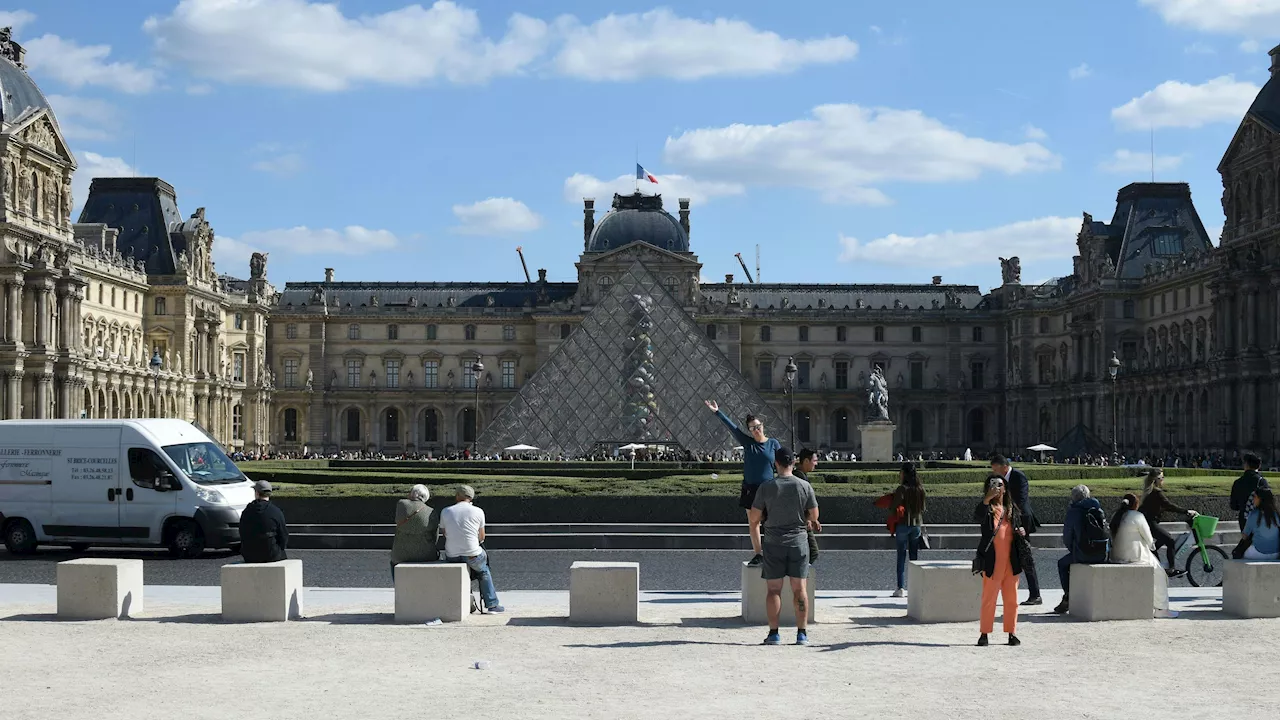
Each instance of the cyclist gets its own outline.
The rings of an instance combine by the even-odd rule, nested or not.
[[[1179,514],[1188,520],[1195,517],[1197,513],[1181,508],[1169,500],[1163,489],[1164,477],[1162,468],[1153,468],[1148,473],[1144,483],[1143,493],[1138,509],[1145,517],[1157,549],[1164,546],[1169,567],[1164,571],[1170,577],[1179,577],[1186,572],[1175,568],[1175,538],[1159,525],[1163,515],[1170,512]]]

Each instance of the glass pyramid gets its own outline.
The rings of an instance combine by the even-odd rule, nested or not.
[[[747,413],[763,417],[766,427],[781,437],[786,425],[639,260],[615,281],[609,294],[595,306],[481,434],[478,445],[483,452],[493,452],[521,443],[574,457],[631,443],[643,443],[687,450],[698,455],[730,449],[737,444],[722,423],[704,405],[706,399],[715,399],[725,413],[740,423]]]

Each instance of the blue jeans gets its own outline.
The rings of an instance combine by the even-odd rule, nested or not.
[[[914,561],[918,559],[919,542],[921,534],[920,526],[909,526],[900,524],[896,528],[895,535],[897,554],[897,588],[905,588],[905,570],[907,557]]]
[[[472,558],[458,557],[446,557],[446,563],[465,563],[478,578],[479,588],[486,609],[490,609],[500,605],[487,561],[487,553],[482,549],[479,555]]]

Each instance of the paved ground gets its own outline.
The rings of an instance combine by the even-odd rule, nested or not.
[[[529,551],[506,550],[495,553],[492,564],[499,590],[567,590],[570,564],[576,560],[639,561],[642,590],[684,591],[739,591],[740,582],[738,564],[750,554],[736,551]],[[0,583],[55,583],[57,562],[86,555],[145,559],[145,582],[150,585],[219,585],[219,566],[239,556],[211,552],[197,560],[170,560],[163,551],[102,550],[80,554],[56,550],[41,550],[36,556],[14,557],[0,549]],[[387,553],[380,551],[298,550],[290,555],[304,561],[304,580],[308,587],[391,587]],[[834,590],[892,590],[895,586],[895,553],[890,551],[831,551],[822,553],[817,564],[820,588]],[[1036,550],[1036,556],[1043,588],[1059,588],[1056,566],[1061,550]],[[921,554],[922,559],[970,559],[973,551],[929,551]],[[1186,586],[1185,580],[1174,580],[1171,587]]]

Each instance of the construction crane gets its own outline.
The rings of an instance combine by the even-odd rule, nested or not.
[[[532,283],[531,277],[527,267],[527,264],[523,255],[522,246],[517,246],[516,250],[520,258],[521,264],[528,283]]]
[[[740,264],[744,272],[747,276],[749,282],[754,284],[755,280],[742,257],[741,253],[735,253],[735,256]]]

